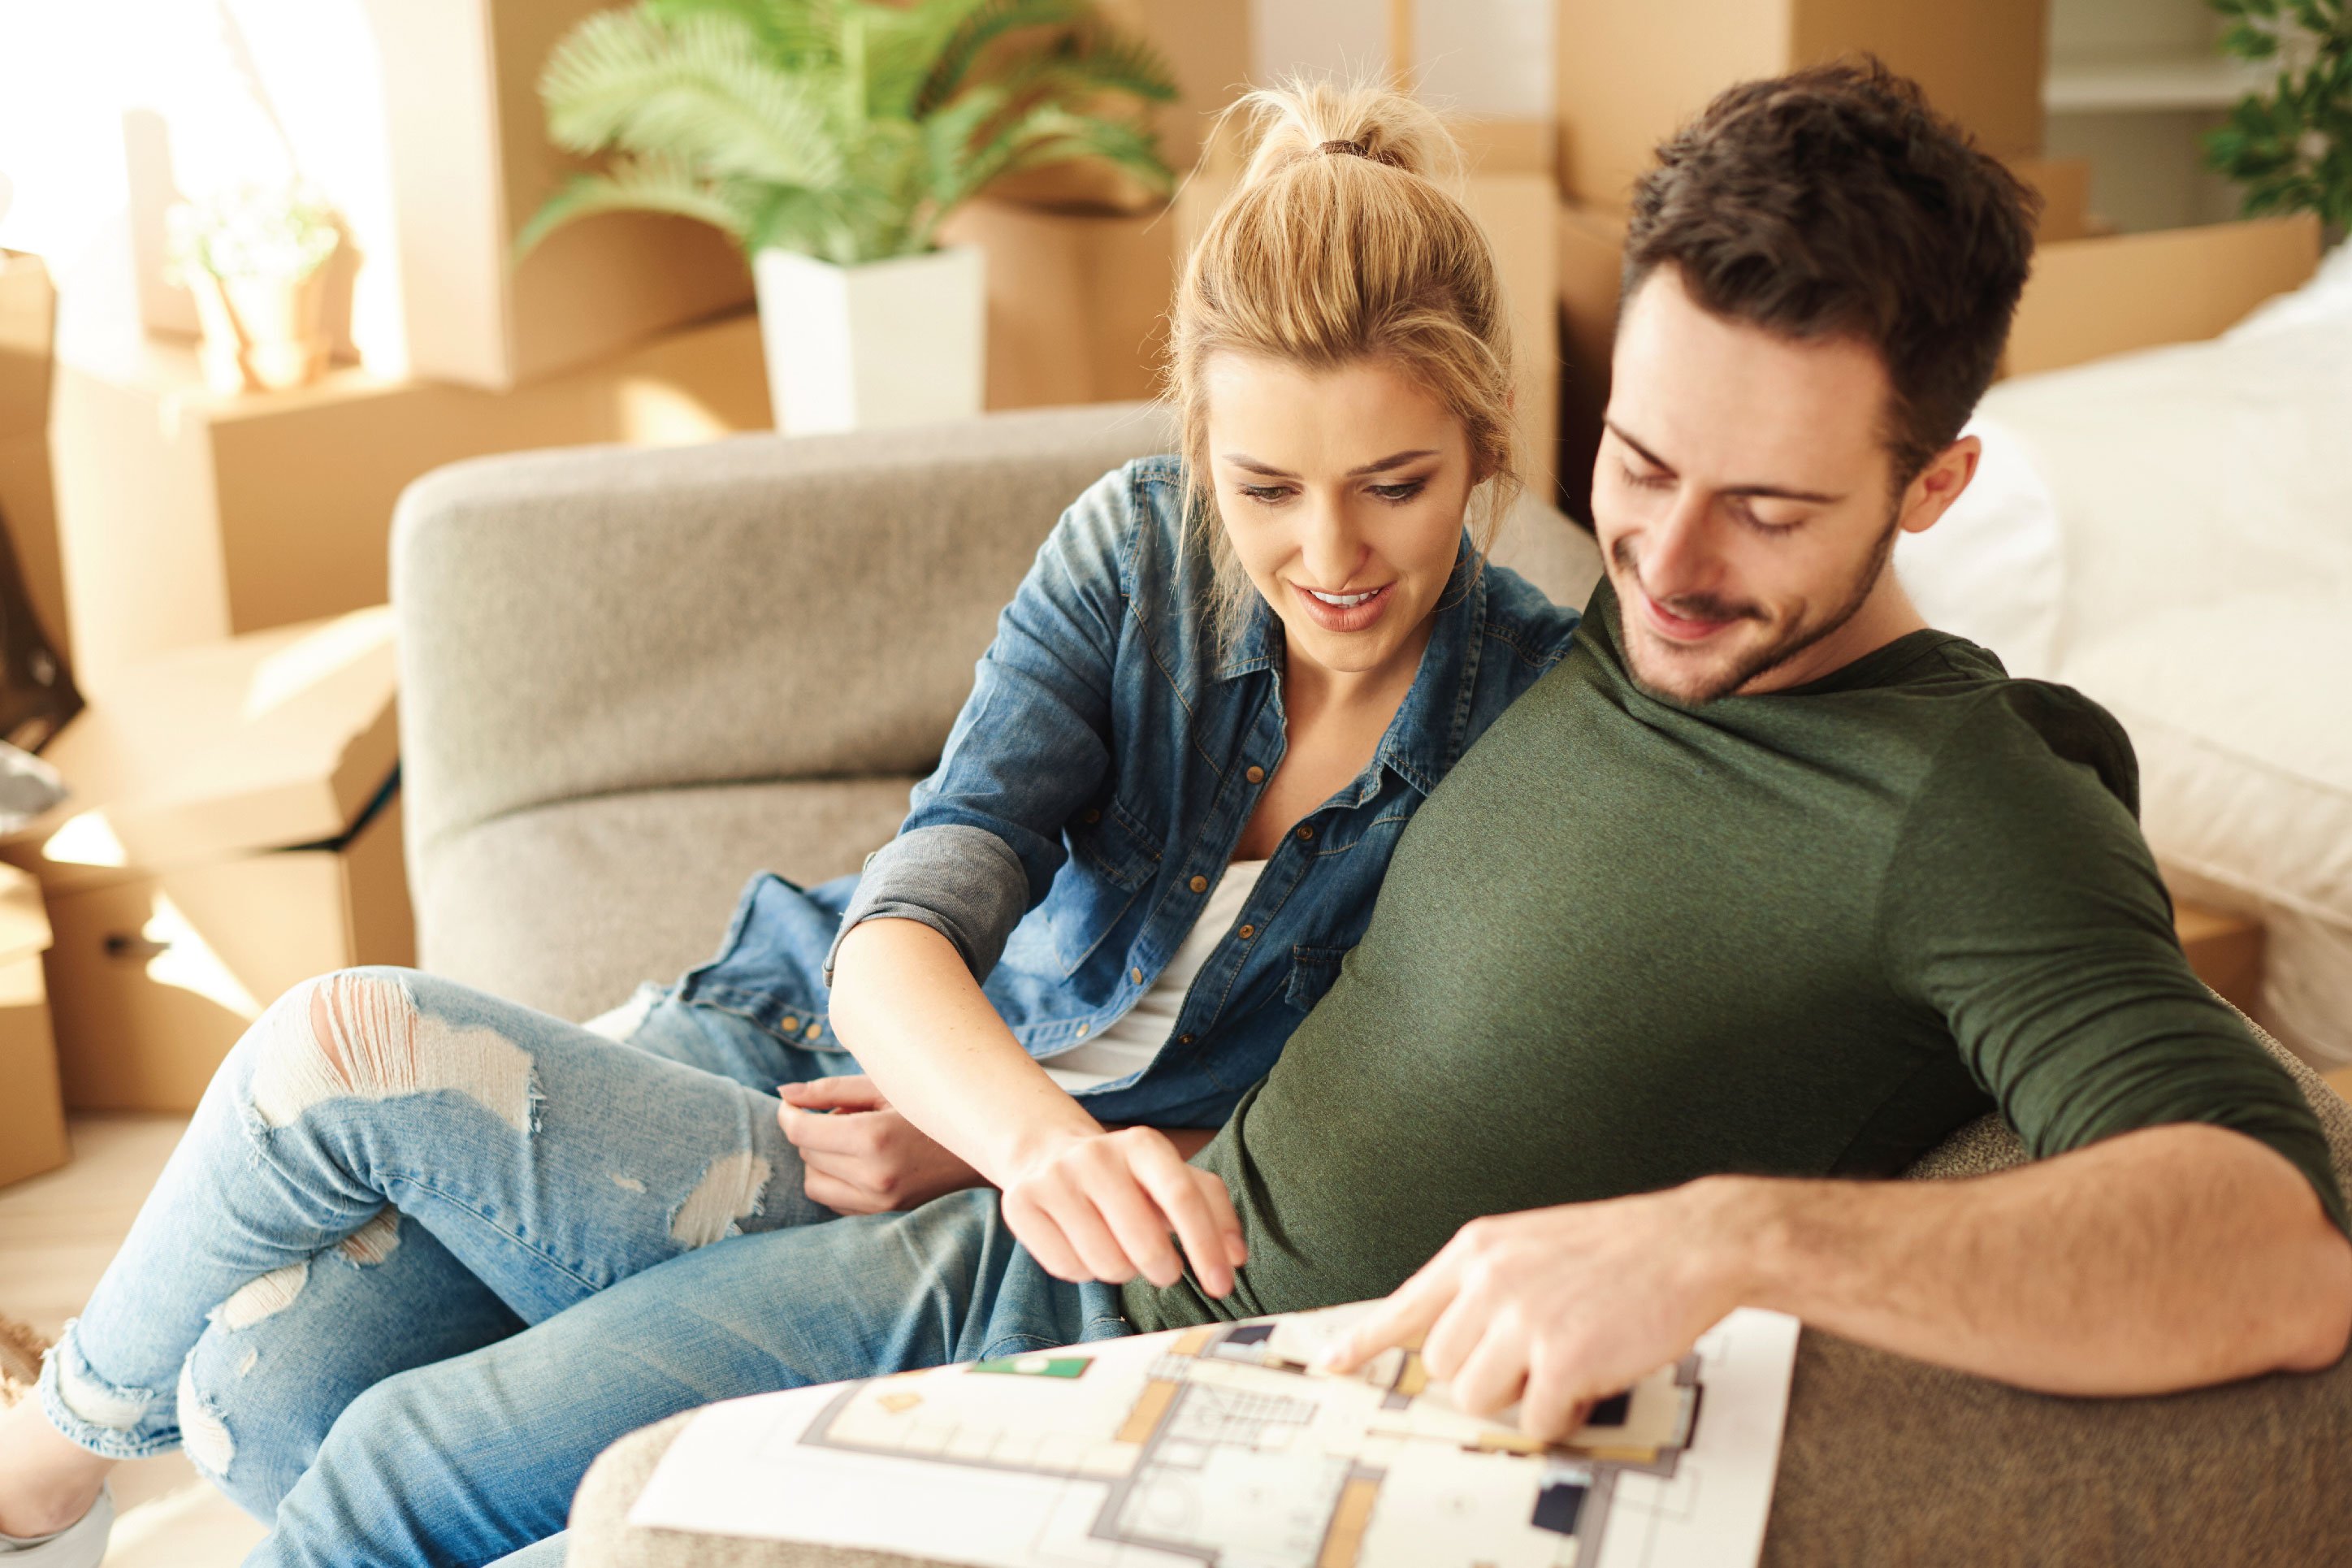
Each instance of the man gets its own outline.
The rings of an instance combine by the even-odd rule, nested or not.
[[[1734,1305],[1774,1305],[1861,1341],[2039,1389],[2129,1394],[2333,1362],[2352,1331],[2352,1249],[2319,1127],[2288,1079],[2188,971],[2133,811],[2134,764],[2112,720],[2064,689],[2007,680],[1984,651],[1924,627],[1885,565],[1896,530],[1928,527],[1969,482],[1978,447],[1958,434],[1997,361],[2031,248],[2024,193],[1883,71],[1836,68],[1733,89],[1664,148],[1628,229],[1626,302],[1593,506],[1609,569],[1570,660],[1514,706],[1419,812],[1343,976],[1199,1162],[1234,1195],[1249,1249],[1232,1291],[1055,1280],[1007,1231],[992,1192],[712,1246],[623,1282],[510,1342],[385,1383],[349,1410],[256,1562],[478,1560],[552,1532],[587,1458],[621,1432],[709,1397],[1397,1291],[1342,1359],[1425,1332],[1427,1359],[1475,1407],[1519,1402],[1531,1430],[1558,1433],[1582,1403],[1674,1358]],[[2042,1162],[1976,1183],[1876,1183],[1996,1104]]]

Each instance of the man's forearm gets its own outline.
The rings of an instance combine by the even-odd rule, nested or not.
[[[1702,1184],[1742,1302],[1787,1310],[1810,1323],[1877,1347],[2044,1392],[2085,1394],[2161,1393],[2275,1370],[2314,1370],[2337,1359],[2352,1329],[2352,1246],[2328,1221],[2307,1181],[2281,1155],[2250,1138],[2219,1128],[2183,1124],[2146,1130],[1994,1176],[1962,1182],[1846,1183],[1719,1178]]]

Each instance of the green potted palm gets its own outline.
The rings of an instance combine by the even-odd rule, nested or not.
[[[715,225],[744,248],[753,269],[775,416],[789,434],[909,423],[979,413],[983,375],[984,278],[977,248],[939,246],[939,226],[950,213],[1001,179],[1052,165],[1096,160],[1161,196],[1173,184],[1144,115],[1176,89],[1156,51],[1115,26],[1089,0],[642,0],[585,19],[559,43],[540,82],[551,137],[567,150],[604,161],[558,191],[518,237],[522,252],[559,225],[620,209],[673,214]]]

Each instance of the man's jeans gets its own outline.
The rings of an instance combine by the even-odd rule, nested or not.
[[[355,970],[296,986],[257,1023],[224,1064],[116,1259],[45,1367],[39,1391],[50,1420],[93,1452],[132,1458],[184,1444],[197,1468],[276,1531],[251,1564],[483,1563],[561,1531],[572,1489],[598,1449],[635,1426],[717,1397],[1123,1332],[1114,1290],[1052,1281],[1003,1230],[992,1192],[958,1194],[917,1214],[841,1221],[802,1193],[802,1167],[764,1086],[856,1069],[845,1055],[793,1048],[739,1019],[648,990],[594,1026],[573,1026],[443,979],[404,970]]]

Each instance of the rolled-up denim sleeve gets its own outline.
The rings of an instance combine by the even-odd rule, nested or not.
[[[1077,809],[1097,795],[1110,768],[1115,663],[1125,607],[1121,584],[1136,523],[1129,476],[1123,468],[1097,481],[1066,511],[999,619],[995,637],[977,665],[973,689],[954,724],[936,770],[916,788],[898,837],[869,858],[824,967],[829,984],[842,937],[866,919],[912,919],[949,937],[976,978],[987,977],[1018,921],[1043,900],[1066,858],[1062,829]]]

